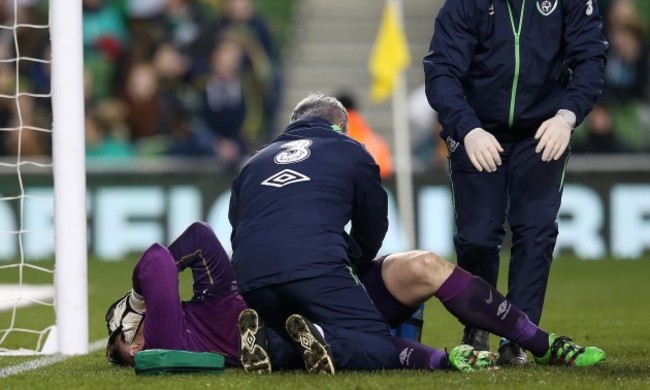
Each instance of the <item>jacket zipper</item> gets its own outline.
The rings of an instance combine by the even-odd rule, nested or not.
[[[505,0],[508,8],[511,25],[514,36],[515,73],[513,79],[509,112],[509,117],[508,124],[511,129],[514,122],[514,118],[516,95],[517,88],[520,69],[520,37],[525,6],[525,0],[522,1],[519,22],[517,28],[515,25],[511,7],[509,0]]]

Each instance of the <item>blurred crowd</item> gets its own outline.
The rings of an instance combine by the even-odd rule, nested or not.
[[[583,126],[575,132],[574,153],[650,153],[650,2],[646,0],[598,0],[604,20],[604,29],[610,45],[603,92],[600,100],[586,120]]]
[[[277,115],[283,89],[280,49],[281,41],[269,24],[268,17],[256,8],[262,2],[251,0],[82,0],[84,61],[86,154],[89,159],[128,159],[138,156],[163,155],[213,157],[227,167],[236,167],[247,155],[272,138],[278,131]],[[650,153],[650,0],[598,0],[610,46],[604,91],[599,103],[575,133],[572,149],[577,153]],[[30,59],[50,59],[50,37],[48,28],[10,28],[16,24],[46,25],[48,20],[47,0],[0,0],[0,155],[48,156],[51,152],[51,134],[43,129],[51,129],[50,86],[50,63]],[[440,125],[433,119],[412,118],[415,129],[415,157],[423,167],[444,164],[446,151],[436,135]],[[411,109],[430,116],[431,111],[425,101],[421,108]]]
[[[125,159],[145,155],[159,155],[215,157],[226,167],[236,167],[247,154],[270,139],[273,134],[282,85],[278,43],[266,19],[258,14],[254,0],[83,0],[83,40],[84,58],[86,154],[88,159]],[[50,59],[50,38],[48,29],[22,28],[12,29],[0,28],[0,60],[14,59],[18,50],[21,61],[0,61],[0,128],[11,129],[22,125],[23,131],[0,131],[0,155],[48,155],[51,148],[50,134],[39,129],[51,128],[50,98],[39,96],[50,91],[50,67],[48,63],[27,60],[23,58]],[[48,17],[47,2],[40,0],[16,0],[18,12],[14,12],[14,0],[4,0],[0,9],[0,25],[12,26],[16,23],[46,25]],[[18,97],[18,105],[13,96],[17,91],[30,93]]]

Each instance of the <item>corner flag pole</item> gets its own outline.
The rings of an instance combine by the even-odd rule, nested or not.
[[[404,234],[404,241],[409,249],[415,248],[415,230],[411,162],[410,139],[406,105],[407,97],[405,71],[410,63],[410,54],[408,48],[408,43],[403,26],[402,0],[386,0],[383,14],[379,29],[369,60],[369,71],[372,79],[370,98],[373,102],[382,102],[390,96],[392,100],[393,126],[394,138],[395,173],[398,204],[398,210]]]
[[[410,130],[408,121],[407,108],[407,96],[406,77],[404,71],[399,71],[396,76],[395,84],[392,96],[393,125],[395,149],[395,162],[396,182],[398,206],[399,214],[404,228],[405,236],[405,240],[409,249],[414,249],[416,244],[415,235],[415,226],[412,175]],[[404,24],[403,17],[403,5],[401,0],[390,0],[395,4],[398,11],[398,19],[403,27]]]

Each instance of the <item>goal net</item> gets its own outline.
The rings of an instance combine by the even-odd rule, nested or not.
[[[0,2],[0,355],[38,353],[82,354],[88,352],[88,338],[86,240],[86,218],[83,107],[83,60],[82,55],[81,0],[5,0]]]

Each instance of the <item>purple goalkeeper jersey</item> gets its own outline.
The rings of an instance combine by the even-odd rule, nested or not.
[[[239,350],[238,317],[241,311],[247,307],[236,286],[230,260],[213,231],[208,225],[201,223],[194,223],[173,243],[167,248],[159,244],[152,245],[144,254],[133,271],[133,287],[136,292],[144,296],[146,311],[144,326],[145,349],[157,348],[220,353],[226,356],[226,363],[231,366],[238,365]],[[179,293],[179,281],[178,274],[188,267],[192,269],[194,282],[193,287],[194,296],[191,301],[182,302]]]

